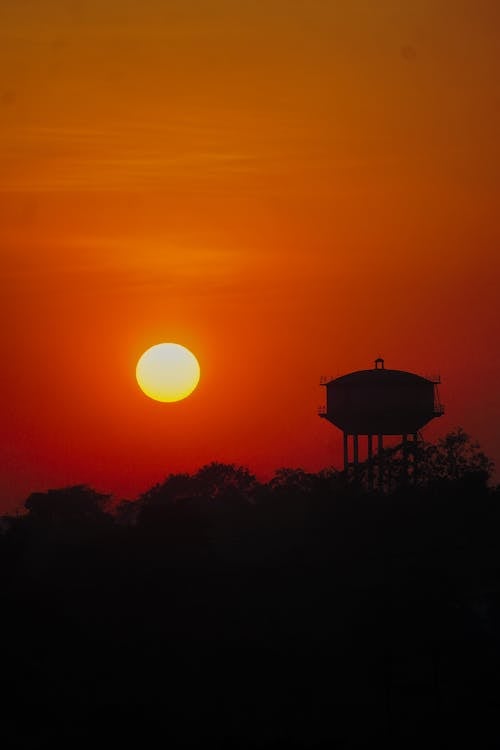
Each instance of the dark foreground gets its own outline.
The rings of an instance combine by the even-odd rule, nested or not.
[[[157,707],[167,734],[181,744],[230,741],[235,747],[293,744],[300,746],[369,747],[377,741],[401,747],[452,747],[459,739],[478,747],[500,745],[500,495],[476,475],[457,481],[401,490],[388,496],[360,493],[348,486],[333,488],[327,479],[306,487],[291,476],[266,494],[261,487],[251,498],[235,487],[180,501],[158,491],[140,506],[121,508],[114,519],[100,510],[97,494],[80,487],[34,498],[29,515],[10,523],[2,538],[2,678],[14,703],[49,705],[64,712],[83,706],[132,704]],[[65,494],[74,500],[75,514],[61,514],[57,504]]]

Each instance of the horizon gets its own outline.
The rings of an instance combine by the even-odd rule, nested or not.
[[[450,473],[451,464],[448,456],[444,477],[439,478],[439,470],[432,469],[428,459],[424,458],[425,478],[416,475],[413,463],[408,466],[402,436],[383,435],[385,460],[395,469],[394,487],[379,485],[378,453],[375,449],[371,460],[361,444],[359,454],[359,464],[355,464],[351,452],[347,468],[332,465],[323,467],[315,471],[309,471],[300,466],[282,466],[266,473],[253,472],[250,466],[233,462],[212,461],[189,471],[175,471],[166,473],[157,481],[149,483],[132,497],[122,497],[83,481],[64,486],[37,488],[19,503],[0,516],[5,518],[22,516],[27,512],[26,505],[33,496],[43,496],[48,499],[52,493],[70,493],[75,490],[95,492],[105,500],[107,512],[113,513],[123,504],[141,504],[150,492],[166,487],[172,478],[185,477],[191,480],[195,479],[207,469],[229,470],[242,473],[262,488],[271,488],[282,473],[323,480],[343,477],[360,495],[373,493],[391,496],[411,486],[417,492],[426,492],[427,481],[442,481],[445,485],[454,486]],[[469,456],[462,455],[464,463],[461,470],[458,485],[465,475],[472,476],[476,471],[485,476],[478,483],[492,491],[498,490],[496,479],[497,467],[483,451],[481,445],[459,427],[431,442],[425,440],[419,432],[417,451],[433,449],[439,453],[450,440],[455,443],[456,457],[460,455],[460,441],[464,440],[464,447],[471,451]],[[403,469],[404,473],[408,472],[406,482],[397,474]],[[410,441],[410,452],[414,450]],[[222,473],[218,481],[223,482]]]

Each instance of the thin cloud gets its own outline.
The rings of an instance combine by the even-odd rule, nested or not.
[[[189,180],[192,186],[227,175],[256,173],[259,169],[259,160],[255,155],[230,151],[204,149],[182,150],[176,153],[165,153],[166,149],[161,147],[146,149],[140,146],[112,145],[112,138],[108,133],[105,138],[99,132],[63,129],[52,131],[50,138],[27,140],[12,144],[12,149],[4,161],[3,175],[0,184],[0,192],[96,191],[141,189],[169,184],[173,180]]]

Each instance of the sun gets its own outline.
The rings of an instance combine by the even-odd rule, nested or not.
[[[142,354],[136,366],[136,379],[143,392],[150,398],[162,402],[174,402],[182,400],[191,394],[197,386],[200,378],[200,368],[197,358],[185,347],[175,343],[161,343],[151,347]]]

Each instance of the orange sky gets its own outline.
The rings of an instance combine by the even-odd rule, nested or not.
[[[263,477],[282,464],[317,469],[340,461],[340,433],[315,415],[323,396],[318,377],[368,367],[380,353],[388,366],[423,373],[440,371],[447,415],[426,431],[429,438],[462,424],[500,464],[499,331],[498,279],[499,259],[500,5],[494,0],[422,0],[418,1],[237,0],[2,0],[0,11],[0,251],[2,255],[2,432],[1,509],[11,510],[33,490],[84,482],[122,496],[134,496],[172,471],[191,470],[210,460],[242,462]],[[187,401],[172,405],[151,402],[138,390],[134,375],[136,360],[146,348],[161,341],[176,341],[193,349],[203,369],[200,387]]]

